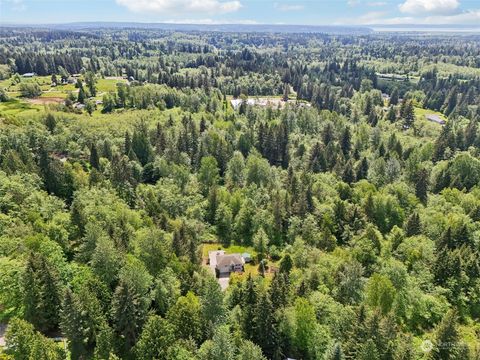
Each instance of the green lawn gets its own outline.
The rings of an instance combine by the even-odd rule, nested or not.
[[[0,115],[6,115],[10,116],[12,115],[16,115],[20,113],[25,114],[35,114],[43,110],[44,107],[40,105],[33,105],[18,99],[13,99],[6,102],[0,102]]]
[[[210,243],[206,244],[203,244],[203,246],[202,253],[204,258],[207,258],[208,256],[209,251],[220,250],[224,250],[225,252],[229,254],[234,253],[249,253],[252,257],[252,258],[256,257],[257,253],[253,248],[254,247],[249,247],[237,245],[232,245],[228,247],[227,248],[218,243]]]
[[[424,120],[428,120],[426,118],[427,115],[437,115],[442,119],[446,121],[447,121],[447,119],[442,113],[427,109],[416,107],[415,110],[415,115],[418,116],[416,117]]]
[[[117,79],[98,79],[96,86],[97,88],[97,92],[107,92],[116,91],[117,84],[120,83],[125,83],[128,81],[125,79],[121,79],[123,80]]]
[[[228,247],[225,247],[218,243],[207,243],[203,244],[202,251],[202,255],[204,259],[208,258],[208,251],[223,250],[228,254],[239,253],[241,254],[246,252],[251,255],[252,259],[256,259],[257,253],[253,247],[237,245],[232,245]],[[236,276],[249,276],[247,275],[257,276],[259,273],[258,267],[258,263],[256,261],[254,264],[250,263],[245,264],[244,269],[244,273],[241,275]],[[269,260],[267,266],[270,267],[274,266],[278,268],[278,264]],[[270,277],[273,276],[273,273],[266,272],[266,277]]]

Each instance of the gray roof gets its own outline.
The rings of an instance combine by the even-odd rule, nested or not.
[[[433,114],[430,114],[426,115],[427,120],[441,124],[444,124],[445,122],[439,115]]]
[[[218,255],[217,258],[217,266],[221,267],[225,266],[236,265],[243,265],[244,261],[241,255],[239,254],[230,254],[228,255]]]

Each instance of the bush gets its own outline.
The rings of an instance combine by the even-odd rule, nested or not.
[[[22,82],[20,85],[20,92],[23,97],[32,98],[40,96],[42,93],[40,86],[36,83],[26,82]]]

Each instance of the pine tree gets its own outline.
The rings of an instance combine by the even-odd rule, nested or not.
[[[85,92],[84,91],[83,87],[80,87],[78,94],[77,101],[82,104],[85,102],[86,96]]]
[[[405,128],[409,128],[413,126],[414,124],[415,119],[415,115],[413,103],[411,100],[406,100],[405,105],[402,111],[401,115],[404,121]]]
[[[156,315],[151,315],[146,322],[138,341],[135,346],[136,359],[142,360],[159,359],[166,359],[167,355],[168,349],[174,341],[175,339],[172,326],[164,319]]]
[[[287,253],[282,259],[280,263],[280,270],[279,268],[280,273],[283,273],[288,275],[293,267],[293,261],[290,255],[290,254]]]
[[[358,167],[356,177],[357,181],[367,178],[368,174],[369,167],[367,159],[364,157],[360,163],[360,164]]]
[[[354,182],[355,180],[355,176],[351,160],[349,160],[346,165],[343,172],[342,176],[342,180],[347,183],[350,184]]]
[[[215,219],[216,229],[217,235],[223,245],[227,248],[230,244],[232,235],[232,213],[229,206],[225,204],[221,204],[216,210]]]
[[[44,123],[45,121],[45,125],[51,134],[55,130],[57,121],[56,120],[55,116],[51,113],[48,113],[45,118]]]
[[[394,89],[391,94],[389,104],[390,106],[394,106],[398,105],[399,99],[399,93],[397,88],[394,88]]]
[[[428,197],[429,175],[428,171],[425,169],[421,169],[416,173],[415,192],[416,196],[425,204],[427,203]]]
[[[449,310],[437,327],[435,332],[436,334],[433,348],[430,354],[430,358],[433,360],[461,360],[458,356],[459,350],[459,341],[460,339],[457,326],[457,316],[454,310]]]
[[[253,323],[253,341],[261,347],[264,354],[269,358],[273,358],[278,347],[278,338],[276,321],[274,317],[274,308],[267,293],[262,293],[259,297],[254,310],[254,317],[250,319]]]
[[[320,143],[317,142],[313,147],[310,154],[309,164],[309,168],[315,173],[317,173],[322,172],[327,170],[327,165],[324,153],[324,151],[321,147]]]
[[[243,296],[242,303],[242,326],[245,339],[252,340],[254,337],[254,326],[252,326],[252,321],[254,318],[255,310],[255,306],[257,302],[257,291],[256,286],[250,274],[249,275],[246,282],[244,286]]]
[[[409,237],[421,234],[421,224],[419,215],[415,212],[409,216],[405,225],[405,234],[408,238]]]
[[[284,273],[275,273],[271,285],[269,292],[272,305],[275,310],[282,308],[288,305],[289,293],[288,274]]]
[[[90,163],[93,168],[98,170],[100,166],[99,161],[99,157],[96,145],[94,144],[96,143],[92,143],[90,150]]]
[[[351,135],[349,126],[346,126],[341,139],[340,143],[343,154],[346,156],[350,153],[351,149]]]
[[[345,358],[344,354],[343,353],[342,348],[340,343],[335,343],[328,353],[327,354],[326,353],[325,360],[344,360]]]
[[[32,323],[39,331],[46,332],[57,329],[59,322],[60,298],[59,281],[56,273],[47,262],[43,255],[35,255],[31,253],[28,260],[24,280],[24,287],[25,291],[24,295],[25,319]]]
[[[380,356],[377,348],[373,340],[372,339],[368,339],[367,341],[361,348],[359,355],[357,359],[360,360],[380,360]]]

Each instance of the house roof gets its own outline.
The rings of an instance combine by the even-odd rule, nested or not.
[[[244,261],[243,257],[239,254],[229,254],[227,255],[218,255],[217,258],[217,266],[221,267],[225,266],[236,265],[243,265]]]
[[[427,115],[426,116],[427,120],[441,124],[445,124],[445,120],[442,119],[439,115],[433,114],[429,114]]]

